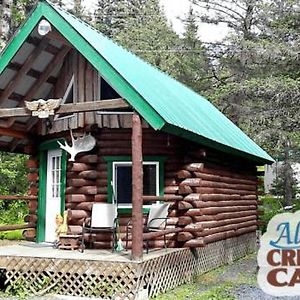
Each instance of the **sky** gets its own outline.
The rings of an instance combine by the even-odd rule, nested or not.
[[[159,0],[165,12],[168,19],[172,25],[174,29],[178,34],[182,34],[184,32],[184,28],[182,22],[178,19],[184,17],[187,13],[189,9],[190,5],[190,0]],[[199,36],[203,42],[212,42],[220,40],[226,35],[227,31],[226,27],[222,26],[210,25],[201,23],[203,24],[199,24]],[[97,2],[97,0],[83,0],[82,2],[84,6],[89,7],[93,7]]]
[[[182,34],[184,32],[184,28],[182,23],[178,18],[183,17],[187,14],[191,4],[189,0],[160,0],[162,6],[165,12],[168,19],[171,23],[174,29],[178,34]],[[201,23],[203,24],[199,24],[199,36],[203,42],[213,42],[217,40],[221,40],[226,34],[228,30],[225,26],[207,24]]]

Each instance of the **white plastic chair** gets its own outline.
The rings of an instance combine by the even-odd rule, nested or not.
[[[148,214],[147,221],[147,223],[143,230],[143,232],[153,232],[162,231],[166,229],[167,222],[168,216],[168,211],[170,204],[168,203],[155,203],[150,206],[150,210]],[[130,219],[129,221],[126,228],[126,251],[128,248],[128,244],[129,232],[132,228],[131,221]],[[148,254],[149,248],[149,242],[150,241],[146,240],[146,250]],[[163,234],[164,238],[164,246],[166,249],[166,241],[165,234]]]
[[[92,207],[92,211],[91,218],[87,218],[84,220],[82,232],[82,236],[81,251],[83,252],[85,248],[84,238],[84,234],[87,233],[108,232],[112,233],[113,246],[112,251],[114,251],[116,243],[117,216],[117,204],[111,203],[94,203]]]

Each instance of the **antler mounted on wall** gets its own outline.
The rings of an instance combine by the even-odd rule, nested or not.
[[[96,139],[90,134],[86,135],[86,132],[82,137],[74,138],[71,128],[70,130],[71,137],[72,143],[69,147],[68,143],[64,142],[66,144],[63,144],[58,141],[58,143],[60,146],[60,148],[68,152],[71,156],[68,161],[75,161],[75,157],[78,153],[83,152],[91,151],[95,146],[96,144]]]

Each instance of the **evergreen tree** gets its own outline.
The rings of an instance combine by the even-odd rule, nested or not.
[[[208,14],[201,19],[211,23],[223,23],[233,30],[223,43],[221,48],[214,44],[211,53],[215,52],[218,56],[214,68],[215,78],[214,87],[211,91],[211,97],[215,102],[227,115],[273,155],[285,157],[285,170],[290,170],[291,159],[287,155],[292,147],[300,147],[299,99],[300,95],[299,72],[299,38],[300,34],[299,19],[299,1],[295,0],[287,1],[272,0],[268,1],[242,0],[212,1],[200,1],[196,0],[193,2],[202,7],[206,6],[216,14]],[[292,186],[291,172],[286,171],[285,190],[286,201],[289,205]]]
[[[127,2],[127,18],[124,24],[124,28],[115,35],[114,39],[126,48],[133,52],[155,66],[175,77],[178,77],[178,70],[175,66],[180,58],[180,53],[177,52],[180,45],[180,40],[169,24],[159,5],[159,0],[132,0]]]
[[[205,48],[202,44],[198,37],[198,27],[197,23],[196,16],[191,6],[188,14],[183,21],[185,27],[185,31],[183,37],[181,41],[181,46],[182,56],[178,63],[177,67],[179,71],[177,78],[180,81],[184,83],[196,91],[203,94],[203,92],[209,88],[211,76],[208,57]]]

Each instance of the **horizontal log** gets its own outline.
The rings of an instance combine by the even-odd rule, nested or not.
[[[237,172],[237,170],[232,170],[228,171],[228,170],[221,169],[222,167],[209,163],[206,163],[204,168],[202,170],[198,170],[202,173],[208,174],[217,175],[228,177],[230,177],[238,179],[255,180],[257,179],[257,177],[253,175],[242,174]],[[197,170],[194,171],[198,172]]]
[[[193,191],[194,193],[207,194],[224,194],[235,195],[233,194],[242,195],[256,195],[257,193],[256,191],[242,190],[235,189],[219,188],[200,187],[193,187]]]
[[[94,195],[98,194],[98,190],[97,186],[86,186],[82,187],[79,187],[81,188],[75,187],[67,187],[66,190],[66,194],[79,194]]]
[[[255,210],[249,210],[249,211],[231,212],[225,213],[221,213],[215,216],[217,220],[222,220],[226,219],[242,217],[246,216],[257,215],[257,211]]]
[[[38,219],[37,215],[35,214],[28,214],[30,215],[26,215],[24,218],[24,221],[27,223],[33,224],[37,224],[36,223]]]
[[[191,187],[187,185],[180,185],[178,191],[179,194],[184,195],[190,194],[194,192],[193,191]]]
[[[230,238],[236,235],[235,231],[233,230],[229,230],[231,231],[227,231],[219,233],[212,234],[204,238],[204,243],[207,244],[218,241],[228,239],[226,238]]]
[[[34,228],[37,226],[34,224],[28,223],[26,224],[22,224],[6,225],[1,225],[0,228],[0,232],[6,231],[10,231],[23,229],[30,228]]]
[[[227,200],[229,201],[191,201],[187,203],[189,203],[195,208],[208,208],[217,207],[236,206],[246,206],[253,205],[257,206],[257,201],[255,200],[231,200],[233,201]]]
[[[148,196],[144,195],[143,197],[143,201],[146,202],[153,202],[160,201],[171,202],[176,201],[180,201],[184,198],[182,196],[178,195],[166,194],[168,195],[160,196]]]
[[[190,224],[184,227],[183,230],[185,232],[192,232],[190,233],[201,232],[203,229],[203,227],[201,223],[193,223],[191,224]]]
[[[206,245],[204,239],[202,238],[195,238],[190,240],[189,240],[183,244],[183,248],[193,248],[204,247]]]
[[[256,185],[250,185],[242,184],[217,182],[211,181],[203,180],[200,178],[191,178],[193,179],[197,179],[200,181],[198,185],[192,185],[195,186],[207,187],[216,188],[220,188],[237,190],[252,191],[256,191],[257,187]],[[187,178],[186,180],[188,180]],[[196,184],[196,181],[195,182]]]
[[[34,159],[29,159],[28,161],[27,159],[26,166],[27,168],[32,169],[38,169],[38,161]]]
[[[94,196],[94,201],[97,202],[106,202],[107,200],[107,194],[98,194]]]
[[[22,234],[22,235],[26,240],[30,241],[34,241],[36,237],[36,229],[32,228],[33,229],[28,228],[30,229],[25,229]]]
[[[198,178],[187,178],[183,180],[180,184],[180,186],[185,185],[193,187],[192,186],[196,187],[201,186],[202,186],[202,179]]]
[[[237,218],[223,220],[213,221],[203,221],[200,223],[198,224],[201,224],[203,228],[211,228],[233,224],[242,224],[251,221],[253,221],[257,222],[257,216],[253,215],[252,216],[248,216]]]
[[[166,186],[164,189],[164,193],[167,194],[176,194],[178,191],[178,186]]]
[[[191,163],[186,165],[182,168],[184,169],[191,172],[195,172],[202,171],[204,167],[204,164],[202,163]]]
[[[194,207],[192,203],[184,201],[179,201],[178,204],[178,209],[181,210],[186,210],[190,209]]]
[[[34,195],[24,196],[14,196],[4,195],[0,195],[0,200],[9,200],[13,201],[15,200],[20,201],[18,200],[22,201],[26,201],[37,200],[38,198],[38,197]]]
[[[177,172],[176,176],[178,179],[182,179],[191,178],[192,176],[191,172],[190,172],[187,170],[181,170]]]
[[[229,195],[223,194],[204,194],[196,193],[192,193],[184,197],[184,201],[188,201],[186,202],[193,201],[221,201],[230,200],[241,199],[241,196],[236,194]]]
[[[90,212],[83,210],[70,210],[69,212],[68,219],[79,219],[83,218],[90,217]]]
[[[143,233],[143,240],[151,240],[164,235],[167,234],[172,233],[176,233],[182,231],[182,229],[180,228],[169,228],[167,229],[154,232],[151,232]]]
[[[85,218],[76,219],[74,218],[69,220],[68,221],[68,225],[78,225],[83,226],[83,224],[85,220]]]
[[[66,202],[76,202],[80,203],[81,202],[85,202],[94,201],[94,196],[83,194],[68,194],[65,196]]]
[[[212,174],[208,174],[200,172],[193,172],[193,175],[198,178],[200,178],[204,180],[216,182],[220,182],[232,184],[241,184],[252,185],[256,186],[258,182],[257,180],[251,180],[236,178],[232,178],[232,177],[216,175]]]
[[[91,165],[85,163],[73,162],[74,163],[69,163],[68,166],[68,170],[71,171],[78,172],[87,171],[93,169],[91,166]]]
[[[94,181],[81,178],[77,178],[73,179],[67,179],[67,185],[72,187],[76,187],[91,186],[95,184],[95,182]]]
[[[251,210],[251,211],[256,209],[256,206],[254,205],[250,205],[246,206],[231,206],[221,207],[217,207],[197,208],[190,209],[186,212],[184,214],[188,216],[192,216],[211,215],[215,215],[220,213],[233,212],[237,212]]]
[[[31,196],[37,196],[38,194],[38,188],[35,186],[31,186],[28,190],[28,195]],[[24,200],[29,200],[27,199],[23,197],[23,199]],[[19,200],[18,198],[19,201],[22,197],[21,196]]]
[[[38,207],[38,202],[35,200],[30,200],[28,203],[28,208],[30,213],[36,212],[36,211]]]
[[[249,216],[257,216],[257,214],[256,210],[247,211],[237,212],[220,213],[216,215],[211,215],[197,216],[193,216],[193,221],[195,222],[214,221],[229,219],[239,218]]]
[[[165,186],[177,186],[178,184],[178,182],[173,178],[167,178],[166,180],[165,178],[164,185]]]
[[[257,229],[257,225],[253,225],[255,226],[244,227],[246,228],[241,228],[236,231],[236,235],[238,236],[243,234],[251,232],[255,232]]]
[[[115,155],[131,155],[131,148],[99,148],[98,153],[101,156],[110,155],[114,156]],[[173,153],[173,149],[166,148],[166,149],[161,148],[157,148],[157,149],[153,147],[151,148],[148,147],[147,149],[144,149],[143,154],[146,155],[172,155]]]
[[[68,234],[72,234],[76,235],[78,234],[82,234],[82,226],[74,225],[69,225],[68,228]]]
[[[39,177],[38,173],[28,173],[27,176],[27,180],[30,181],[34,181],[34,182],[38,181]]]
[[[103,109],[109,109],[124,108],[129,106],[124,100],[120,98],[121,99],[111,99],[103,101],[102,100],[94,101],[88,101],[80,103],[80,102],[75,103],[61,104],[57,110],[56,109],[56,114],[75,113],[82,112],[95,111]],[[2,108],[0,111],[0,117],[3,118],[10,117],[31,116],[31,111],[24,107],[17,107],[15,108]]]
[[[87,154],[89,155],[85,155],[77,157],[76,159],[78,163],[83,163],[94,164],[98,162],[98,157],[97,155]]]
[[[184,242],[190,240],[194,238],[194,235],[192,233],[188,232],[179,232],[177,236],[177,241],[182,242]]]
[[[178,225],[181,226],[188,225],[192,223],[193,221],[191,217],[189,216],[181,216],[179,217],[178,218]]]
[[[90,180],[94,180],[98,178],[99,178],[101,173],[99,171],[93,170],[86,170],[88,171],[83,171],[78,174],[78,178],[81,178]]]

